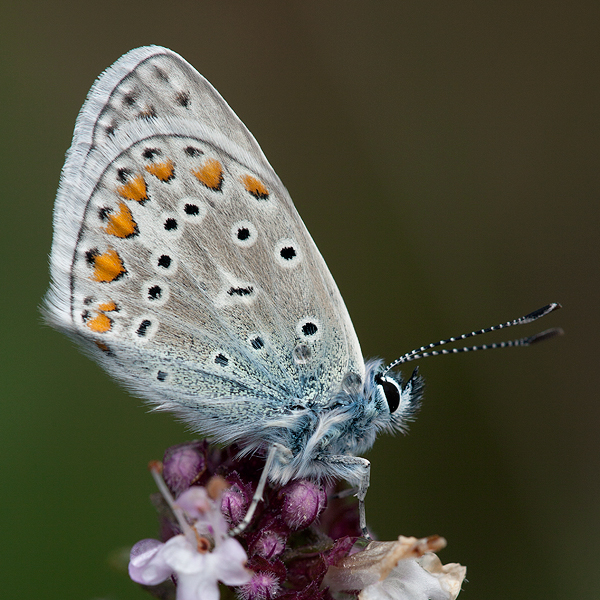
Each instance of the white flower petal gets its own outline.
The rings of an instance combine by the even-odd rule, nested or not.
[[[133,547],[131,552],[129,566],[129,574],[132,580],[138,583],[148,585],[156,585],[162,582],[172,575],[173,570],[164,560],[160,552],[165,545],[156,540],[142,540]]]
[[[347,590],[360,590],[385,579],[401,560],[420,558],[425,553],[441,549],[446,546],[446,541],[437,535],[419,539],[412,537],[399,536],[398,540],[391,542],[372,542],[363,550],[342,559],[328,569],[323,585],[329,586],[332,591]]]
[[[194,574],[183,574],[179,576],[177,584],[177,600],[219,600],[220,595],[216,578],[212,577],[210,573],[198,573]]]
[[[364,588],[359,595],[359,600],[452,600],[451,594],[443,588],[438,578],[421,567],[415,559],[400,560],[397,567],[392,570],[384,580]]]
[[[445,540],[437,536],[419,539],[400,536],[396,542],[372,542],[363,550],[342,559],[328,569],[323,585],[329,587],[331,591],[354,590],[362,590],[359,596],[359,600],[454,600],[458,594],[467,569],[457,564],[443,565],[432,551],[443,549],[446,544]]]
[[[182,493],[177,499],[175,503],[178,507],[185,511],[189,516],[195,519],[201,518],[212,509],[212,505],[205,488],[197,486],[193,486]]]
[[[450,593],[451,600],[455,600],[461,590],[461,586],[466,574],[466,567],[456,563],[451,563],[443,565],[438,557],[431,552],[416,560],[418,564],[434,576],[439,579],[441,587]]]
[[[242,585],[249,582],[252,577],[252,572],[245,568],[247,560],[247,556],[241,544],[235,538],[229,538],[216,547],[210,558],[211,562],[215,565],[215,569],[218,580],[227,585],[234,586]]]
[[[160,552],[161,558],[180,576],[183,574],[196,574],[202,572],[205,568],[206,556],[209,554],[200,554],[182,534],[171,538],[166,542]]]

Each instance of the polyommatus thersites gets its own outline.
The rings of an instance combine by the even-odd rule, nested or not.
[[[358,487],[362,527],[366,531],[363,502],[369,483],[369,462],[359,456],[371,447],[378,432],[402,430],[415,412],[423,385],[416,373],[406,382],[379,361],[364,362],[352,323],[334,280],[287,193],[253,136],[212,86],[191,65],[169,49],[153,46],[131,50],[100,76],[92,88],[78,118],[56,198],[51,266],[52,283],[44,307],[49,322],[71,336],[117,380],[161,409],[172,410],[198,432],[213,436],[218,443],[239,443],[246,452],[262,451],[268,455],[263,477],[282,484],[293,478],[343,478]],[[405,355],[398,363],[420,358],[437,343]],[[503,326],[532,320],[556,308],[553,304],[539,312]]]

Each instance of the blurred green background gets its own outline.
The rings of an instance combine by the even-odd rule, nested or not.
[[[564,309],[518,335],[561,324],[567,335],[537,347],[431,359],[420,364],[427,386],[423,408],[408,437],[380,439],[369,456],[374,466],[366,513],[381,539],[441,534],[450,542],[440,557],[468,565],[463,599],[597,598],[600,587],[600,405],[596,388],[598,376],[599,107],[600,3],[526,0],[497,3],[425,1],[145,2],[35,2],[3,3],[0,26],[3,254],[1,429],[1,597],[142,599],[147,596],[109,564],[113,552],[156,533],[156,519],[147,497],[155,490],[145,466],[168,446],[192,437],[168,415],[149,414],[59,334],[43,325],[37,309],[46,286],[53,199],[78,110],[96,76],[130,48],[155,42],[179,52],[213,83],[255,135],[288,189],[335,277],[351,313],[365,355],[391,359],[418,345],[522,315],[550,301],[562,301]]]

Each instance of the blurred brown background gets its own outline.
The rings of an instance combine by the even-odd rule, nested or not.
[[[2,136],[2,377],[0,410],[2,598],[145,598],[145,593],[109,565],[112,552],[157,533],[146,463],[190,435],[167,415],[146,414],[141,401],[129,397],[63,337],[41,324],[37,308],[46,287],[53,199],[78,110],[96,76],[130,48],[155,42],[179,52],[215,85],[257,138],[286,185],[339,284],[367,356],[392,358],[421,344],[519,316],[551,301],[562,301],[564,309],[518,335],[561,324],[567,335],[537,347],[431,359],[420,364],[428,383],[423,408],[408,437],[379,439],[370,456],[374,468],[367,507],[370,522],[383,540],[405,535],[443,534],[450,542],[441,559],[468,565],[468,581],[460,598],[491,600],[597,598],[600,551],[600,405],[597,392],[598,367],[599,115],[600,4],[522,0],[496,3],[424,1],[155,2],[22,2],[2,5],[0,32]]]

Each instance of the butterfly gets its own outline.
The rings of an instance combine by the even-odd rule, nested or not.
[[[370,462],[362,457],[382,431],[404,431],[418,407],[424,383],[415,370],[407,381],[391,370],[396,364],[447,351],[431,351],[439,342],[409,353],[386,367],[380,360],[365,361],[347,310],[330,271],[297,212],[288,193],[250,132],[210,83],[179,55],[163,47],[151,46],[130,50],[100,76],[90,91],[78,117],[55,203],[50,287],[43,305],[47,321],[70,336],[115,379],[159,409],[171,411],[197,431],[220,443],[241,445],[244,453],[263,453],[267,457],[262,479],[282,484],[296,478],[323,480],[344,479],[357,488],[362,530],[366,532],[364,500],[369,484]],[[558,306],[550,305],[534,315],[537,319]]]

